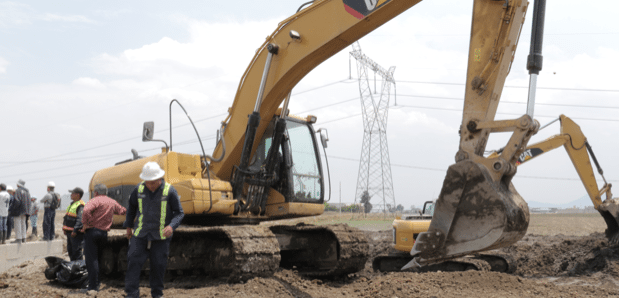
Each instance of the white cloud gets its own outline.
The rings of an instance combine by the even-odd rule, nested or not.
[[[100,80],[93,78],[83,77],[77,79],[72,82],[73,84],[78,85],[95,88],[100,89],[105,88],[105,85],[100,82]]]
[[[136,49],[128,49],[117,55],[106,53],[99,55],[94,61],[99,70],[106,73],[133,76],[151,75],[154,67],[158,68],[160,72],[167,72],[176,67],[188,69],[221,68],[222,73],[218,74],[237,81],[239,76],[247,65],[255,50],[246,45],[260,46],[261,39],[255,36],[261,36],[271,28],[274,22],[218,23],[213,24],[204,22],[193,21],[188,23],[188,29],[191,39],[187,42],[181,42],[165,36],[156,43],[148,44]]]
[[[0,74],[8,72],[7,71],[7,67],[9,64],[9,62],[1,57],[0,58]]]
[[[13,2],[0,2],[0,28],[4,28],[27,24],[31,24],[29,13],[30,15],[30,6],[24,4]]]
[[[29,5],[13,2],[0,2],[0,28],[8,28],[17,26],[30,25],[34,21],[38,20],[54,22],[89,23],[95,23],[95,21],[88,18],[88,17],[81,15],[63,15],[51,13],[40,13],[36,11]]]
[[[96,22],[84,16],[80,15],[60,15],[49,13],[44,13],[40,18],[45,21],[60,21],[65,22],[86,23],[94,23]]]

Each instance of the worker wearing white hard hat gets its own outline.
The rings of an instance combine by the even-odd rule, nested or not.
[[[130,240],[129,249],[127,255],[127,269],[125,277],[125,291],[127,297],[139,297],[139,281],[141,269],[146,259],[150,258],[150,278],[151,296],[156,297],[163,296],[163,281],[167,264],[170,243],[173,232],[179,226],[184,215],[179,195],[172,185],[164,181],[165,172],[157,162],[146,162],[139,177],[143,180],[131,193],[127,210],[126,220],[123,225],[127,230],[127,236]]]
[[[140,173],[140,178],[143,180],[148,182],[153,181],[160,181],[159,179],[163,177],[165,173],[165,171],[160,167],[158,163],[154,162],[149,162],[144,165],[141,175]]]

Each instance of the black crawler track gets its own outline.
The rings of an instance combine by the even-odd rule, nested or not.
[[[172,271],[199,271],[215,277],[225,277],[231,282],[246,280],[258,276],[271,276],[280,266],[297,270],[303,275],[317,277],[334,277],[356,272],[362,270],[368,258],[369,245],[362,231],[343,225],[321,226],[302,225],[290,226],[261,226],[245,225],[243,226],[206,227],[182,227],[176,230],[172,239],[167,270]],[[111,274],[126,271],[128,242],[123,235],[108,237],[108,242],[102,253],[100,265],[102,273]],[[149,268],[147,260],[144,270]]]
[[[369,256],[369,244],[365,235],[362,231],[344,224],[324,226],[302,225],[290,226],[275,226],[270,228],[280,240],[284,234],[297,242],[287,246],[280,242],[282,261],[281,266],[298,270],[301,275],[315,277],[335,277],[357,272],[363,269]]]

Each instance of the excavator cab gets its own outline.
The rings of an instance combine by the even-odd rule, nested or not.
[[[281,141],[274,141],[277,134],[276,129],[278,116],[268,126],[260,141],[248,169],[255,173],[263,172],[263,176],[272,178],[272,187],[284,196],[286,202],[301,202],[322,204],[324,200],[324,181],[321,162],[316,134],[311,123],[307,121],[293,117],[285,117],[285,130],[281,133]],[[271,173],[264,172],[270,160],[273,164]]]

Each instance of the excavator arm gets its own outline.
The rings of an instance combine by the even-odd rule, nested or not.
[[[234,101],[229,111],[229,115],[224,124],[225,153],[221,141],[214,150],[213,156],[223,156],[222,161],[212,162],[211,169],[220,179],[230,180],[235,166],[239,165],[244,147],[248,147],[250,152],[254,152],[258,144],[246,144],[246,129],[248,125],[247,116],[256,113],[261,116],[253,133],[259,139],[282,102],[288,96],[295,85],[313,69],[327,59],[416,4],[422,0],[321,0],[314,3],[279,23],[277,28],[258,49],[241,78]]]
[[[619,214],[616,207],[617,203],[612,199],[611,184],[607,182],[603,175],[603,171],[598,162],[588,142],[579,125],[565,115],[560,115],[559,119],[561,124],[561,129],[560,134],[555,135],[543,141],[529,145],[523,153],[518,157],[517,166],[525,163],[547,152],[563,146],[568,154],[592,202],[595,209],[599,211],[607,224],[606,235],[615,244],[619,238]],[[604,184],[600,189],[596,180],[591,162],[593,160],[598,172],[604,180]],[[602,195],[606,195],[606,200],[602,201]]]
[[[502,1],[478,0],[474,1],[463,117],[460,129],[460,142],[455,164],[449,167],[435,209],[434,216],[427,232],[419,234],[411,251],[413,260],[401,269],[434,264],[469,254],[511,245],[523,237],[528,227],[529,219],[528,206],[512,185],[511,180],[516,172],[516,161],[525,148],[530,137],[537,132],[540,124],[527,114],[515,120],[494,120],[506,77],[511,68],[528,5],[527,1],[518,0]],[[511,132],[511,136],[502,154],[491,158],[483,156],[489,136],[498,132]]]
[[[249,211],[255,215],[265,215],[268,198],[282,197],[287,202],[298,193],[304,191],[296,189],[283,194],[273,192],[272,187],[275,182],[273,172],[276,168],[278,149],[286,144],[286,125],[287,107],[292,89],[302,78],[319,64],[422,0],[323,0],[315,2],[280,23],[276,29],[259,48],[240,80],[236,95],[228,116],[222,127],[223,137],[214,150],[213,155],[218,159],[211,159],[210,169],[219,179],[230,181],[235,205],[235,213]],[[264,167],[259,172],[251,168],[252,161],[257,158],[256,151],[265,137],[273,139]],[[276,129],[273,135],[264,136],[265,132],[274,120]],[[281,102],[285,102],[277,120],[275,116]],[[283,160],[291,160],[291,157],[283,156]],[[281,152],[286,153],[285,147]]]

